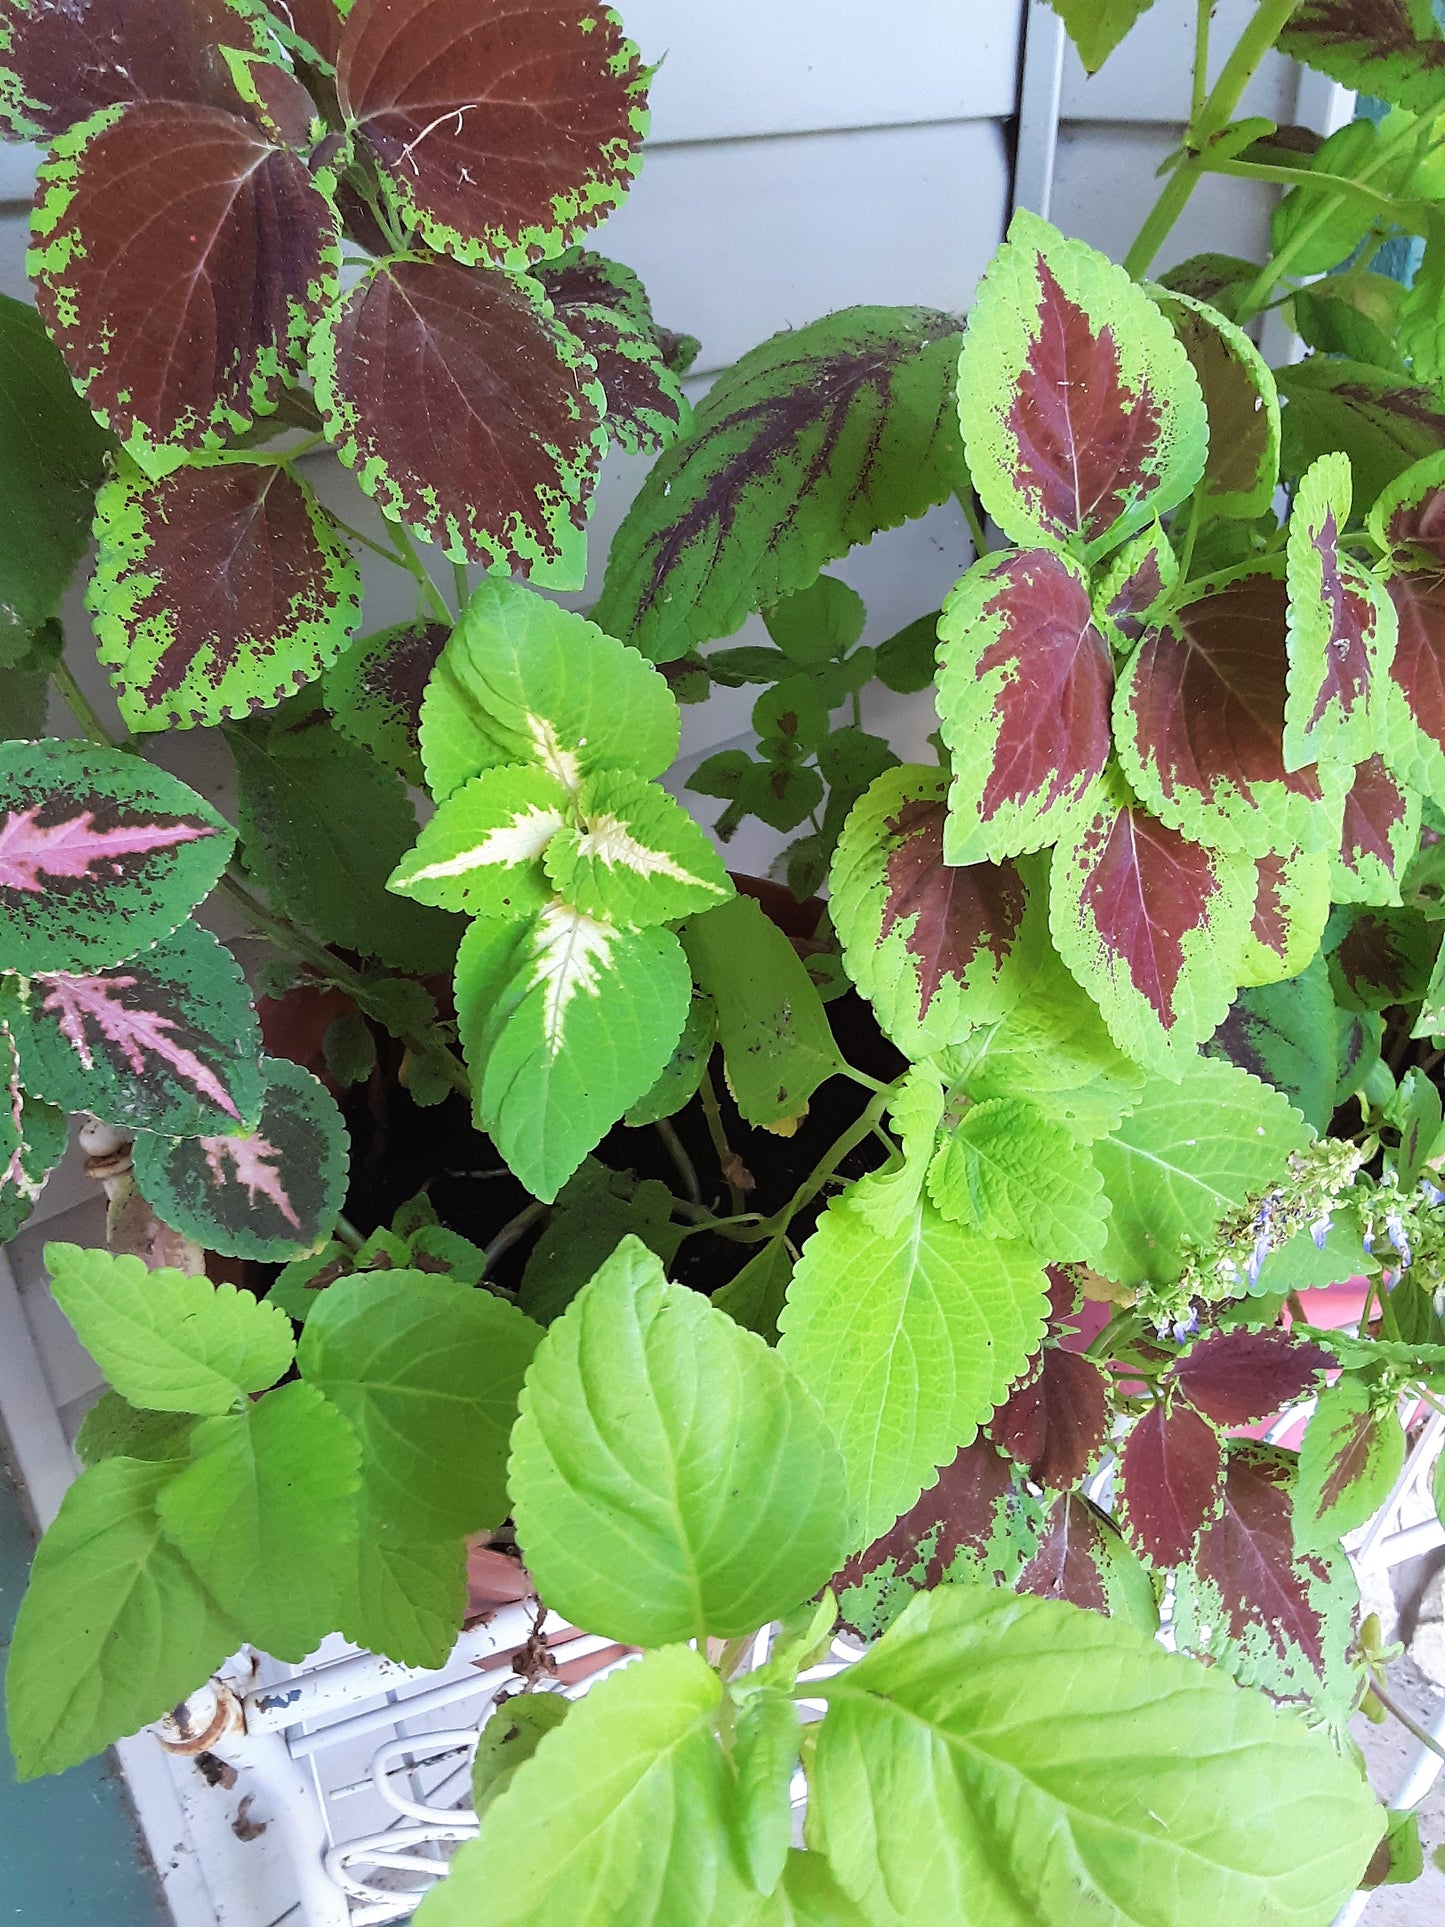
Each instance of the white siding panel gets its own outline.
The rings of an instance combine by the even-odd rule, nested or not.
[[[945,120],[1007,117],[1014,111],[1020,0],[849,0],[731,0],[709,7],[672,0],[621,0],[618,11],[649,62],[666,56],[652,86],[653,140],[695,142],[758,135]]]
[[[28,242],[28,213],[22,208],[0,214],[0,292],[18,299],[32,300],[32,290],[24,269],[24,260]]]
[[[596,233],[593,244],[640,272],[662,322],[702,338],[699,372],[724,367],[771,333],[855,303],[923,303],[952,311],[964,309],[1005,224],[1009,176],[1002,129],[996,123],[963,123],[662,149],[650,156],[631,198]]]
[[[0,202],[16,200],[29,200],[34,190],[35,170],[40,154],[33,145],[0,141]]]
[[[1155,0],[1095,76],[1088,76],[1070,42],[1065,52],[1060,113],[1063,120],[1183,122],[1188,116],[1193,54],[1195,0]],[[1283,56],[1271,55],[1263,62],[1244,94],[1240,115],[1264,115],[1281,124],[1292,119],[1298,69]],[[1216,0],[1211,35],[1209,70],[1212,83],[1256,7],[1256,0]]]
[[[1127,250],[1160,189],[1155,169],[1179,139],[1177,127],[1073,124],[1060,129],[1050,217],[1059,228],[1120,259]],[[1262,191],[1255,182],[1215,175],[1204,177],[1154,265],[1157,271],[1200,251],[1217,250],[1262,260],[1268,255],[1268,230],[1273,191]]]

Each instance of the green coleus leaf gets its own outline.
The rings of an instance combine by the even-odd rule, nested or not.
[[[1401,880],[1420,843],[1421,797],[1417,789],[1397,778],[1380,755],[1372,755],[1358,765],[1345,800],[1340,851],[1331,861],[1328,891],[1335,901],[1391,905],[1400,903]]]
[[[791,1848],[780,1883],[757,1916],[758,1927],[868,1927],[867,1916],[857,1908],[838,1885],[822,1852]]]
[[[1279,400],[1274,377],[1256,345],[1242,329],[1215,308],[1187,293],[1160,288],[1149,290],[1174,328],[1199,382],[1208,420],[1209,442],[1201,489],[1202,503],[1216,515],[1247,520],[1268,512],[1278,483],[1281,426]]]
[[[157,1498],[176,1473],[174,1464],[114,1458],[85,1471],[68,1492],[37,1553],[7,1659],[8,1727],[21,1779],[62,1771],[158,1718],[198,1688],[244,1637],[166,1537],[156,1512]]]
[[[733,895],[733,887],[715,845],[693,818],[664,790],[627,771],[602,772],[585,781],[576,799],[577,822],[562,829],[547,845],[542,862],[557,893],[576,910],[633,929],[669,922],[709,908]]]
[[[1279,43],[1291,56],[1322,71],[1346,87],[1422,113],[1432,112],[1439,104],[1441,81],[1445,74],[1445,39],[1429,8],[1404,0],[1305,0],[1282,31]]]
[[[813,668],[842,657],[859,641],[866,623],[866,607],[856,591],[836,578],[821,574],[814,582],[764,609],[763,620],[770,636],[786,658],[800,668]]]
[[[687,961],[677,937],[663,928],[632,932],[584,915],[557,899],[524,924],[480,917],[471,925],[457,960],[456,997],[462,1044],[472,1079],[475,1116],[520,1180],[537,1196],[550,1202],[589,1152],[628,1108],[652,1088],[677,1047],[692,995]]]
[[[541,856],[573,814],[574,793],[560,777],[535,764],[514,764],[489,769],[446,797],[389,880],[388,888],[426,903],[479,916],[513,919],[532,916],[543,909],[555,894]]]
[[[789,1611],[821,1587],[846,1551],[850,1526],[841,1458],[814,1400],[776,1352],[688,1288],[667,1283],[656,1255],[629,1236],[548,1332],[527,1375],[507,1480],[526,1566],[555,1610],[621,1641],[651,1646],[691,1637],[735,1637]]]
[[[85,1415],[74,1442],[74,1449],[83,1466],[92,1466],[112,1457],[184,1464],[189,1456],[189,1441],[198,1419],[187,1413],[145,1411],[132,1406],[116,1392],[107,1389]]]
[[[716,1005],[707,993],[694,988],[682,1034],[671,1057],[654,1086],[626,1111],[624,1120],[629,1126],[637,1128],[672,1117],[694,1096],[707,1069],[717,1035]]]
[[[535,1691],[514,1694],[502,1704],[497,1705],[483,1727],[472,1765],[472,1808],[479,1819],[509,1784],[520,1766],[533,1757],[542,1738],[563,1723],[573,1703],[559,1692]]]
[[[1021,209],[979,286],[959,362],[958,395],[969,469],[984,508],[1017,544],[1066,544],[1096,556],[1185,498],[1204,470],[1208,431],[1199,385],[1182,346],[1146,293],[1105,257]]]
[[[386,889],[388,877],[416,839],[416,814],[400,776],[330,725],[323,712],[313,711],[292,725],[289,718],[227,732],[237,769],[239,825],[248,864],[278,909],[331,943],[378,958],[393,968],[425,973],[445,971],[454,957],[461,926],[432,908],[400,901]]]
[[[396,1528],[369,1508],[363,1491],[353,1540],[340,1563],[337,1629],[356,1644],[405,1666],[441,1669],[453,1649],[467,1610],[466,1541],[460,1534],[429,1540]]]
[[[1088,74],[1096,73],[1110,54],[1151,4],[1153,0],[1048,0],[1062,21]]]
[[[699,1652],[672,1645],[598,1684],[539,1745],[484,1816],[481,1836],[455,1855],[449,1879],[437,1884],[417,1912],[418,1927],[546,1927],[564,1920],[572,1927],[605,1927],[618,1916],[617,1869],[625,1869],[628,1927],[735,1927],[752,1920],[762,1899],[744,1878],[730,1844],[736,1801],[736,1777],[715,1733],[722,1706],[722,1684]],[[536,1852],[537,1829],[564,1825],[574,1848],[566,1854]]]
[[[670,1222],[674,1199],[664,1183],[653,1178],[639,1182],[628,1173],[613,1172],[589,1156],[564,1187],[546,1225],[529,1255],[516,1297],[521,1310],[545,1326],[562,1313],[629,1233],[655,1252],[664,1265],[671,1262],[679,1246],[681,1228]]]
[[[95,618],[100,659],[110,667],[123,720],[136,733],[218,722],[270,706],[317,676],[333,661],[360,620],[361,578],[347,544],[310,489],[282,465],[229,462],[186,467],[153,484],[132,465],[105,484],[96,502],[97,567],[87,591],[87,605]]]
[[[1383,1395],[1361,1378],[1347,1373],[1321,1391],[1302,1441],[1293,1510],[1295,1544],[1308,1551],[1332,1551],[1344,1536],[1367,1522],[1386,1500],[1403,1466],[1406,1440],[1392,1394]]]
[[[50,620],[33,633],[13,632],[10,646],[0,639],[0,738],[38,740],[46,734],[52,673],[63,652],[63,638],[58,623]]]
[[[723,1287],[711,1294],[710,1303],[745,1328],[756,1333],[771,1345],[778,1341],[778,1325],[794,1266],[794,1260],[786,1241],[780,1237],[767,1241]]]
[[[1317,355],[1276,372],[1279,390],[1286,404],[1282,414],[1281,465],[1286,478],[1298,478],[1319,455],[1340,450],[1350,459],[1357,508],[1364,509],[1414,463],[1445,448],[1445,404],[1432,388],[1364,363]]]
[[[656,462],[613,542],[596,618],[610,632],[631,641],[655,662],[675,661],[698,642],[735,633],[749,614],[811,585],[822,565],[885,528],[921,514],[965,482],[961,446],[947,407],[958,344],[957,321],[926,308],[859,307],[780,334],[751,351],[715,382],[697,409],[694,431]]]
[[[775,1687],[762,1687],[747,1697],[737,1713],[732,1736],[733,1763],[737,1776],[736,1834],[750,1878],[760,1891],[771,1896],[782,1878],[793,1836],[794,1824],[790,1787],[798,1761],[803,1732],[797,1707],[790,1693]]]
[[[324,675],[322,686],[324,700],[343,736],[376,754],[416,789],[425,784],[419,738],[421,704],[428,679],[451,631],[436,621],[419,620],[382,630],[352,642]]]
[[[0,666],[8,667],[21,654],[31,632],[58,612],[61,597],[85,551],[94,496],[102,477],[109,440],[75,393],[64,365],[33,309],[7,295],[0,298],[0,550]]]
[[[1038,1104],[1025,1099],[1004,1097],[971,1105],[945,1139],[929,1170],[929,1193],[935,1205],[947,1217],[996,1238],[1023,1242],[1048,1261],[1083,1261],[1097,1256],[1104,1242],[1107,1207],[1100,1172],[1073,1133]]]
[[[134,1144],[135,1172],[142,1193],[165,1223],[206,1248],[228,1256],[271,1260],[288,1259],[312,1249],[331,1233],[344,1200],[347,1169],[347,1135],[336,1101],[311,1073],[283,1058],[262,1059],[263,1088],[256,1128],[246,1133],[175,1138],[143,1133]]]
[[[311,1386],[297,1382],[278,1389],[234,1414],[203,1420],[190,1435],[190,1462],[157,1497],[163,1529],[201,1582],[243,1630],[246,1639],[276,1657],[298,1664],[334,1627],[339,1594],[338,1574],[354,1532],[360,1456],[356,1438],[343,1415]]]
[[[743,895],[689,920],[683,933],[687,959],[698,985],[713,997],[728,1084],[745,1122],[771,1128],[803,1115],[815,1090],[843,1065],[818,992],[792,944],[752,898]]]
[[[26,1089],[70,1112],[87,1111],[112,1125],[176,1134],[241,1129],[255,1118],[260,1100],[259,1031],[250,993],[231,954],[204,927],[189,925],[123,963],[100,971],[40,973],[28,979],[0,979],[0,1011],[18,1050]]]
[[[1050,879],[1050,928],[1061,959],[1097,1004],[1118,1048],[1151,1069],[1167,1070],[1177,1055],[1207,1038],[1222,1019],[1236,986],[1234,964],[1243,943],[1255,896],[1256,872],[1249,858],[1211,849],[1176,832],[1139,806],[1115,771],[1110,773],[1095,795],[1096,814],[1055,847]]]
[[[1164,1891],[1172,1918],[1323,1922],[1351,1892],[1380,1832],[1379,1811],[1361,1775],[1305,1724],[1219,1674],[1163,1651],[1147,1634],[1122,1621],[1042,1599],[1015,1599],[987,1587],[943,1587],[915,1601],[872,1651],[820,1687],[828,1705],[810,1771],[810,1830],[840,1883],[878,1924],[944,1919],[961,1927],[1072,1927],[1088,1914],[1112,1923],[1147,1918]],[[1068,1840],[1067,1852],[1039,1854],[1043,1839]]]
[[[349,1419],[361,1443],[362,1480],[372,1517],[400,1538],[435,1541],[499,1525],[508,1511],[504,1484],[506,1447],[524,1374],[541,1335],[539,1328],[500,1297],[431,1273],[393,1270],[342,1278],[322,1293],[303,1329],[298,1354],[303,1375]]]
[[[88,744],[53,740],[41,742],[0,741],[0,910],[5,922],[5,965],[25,973],[109,966],[174,931],[216,882],[231,854],[235,837],[212,807],[180,780],[137,759]]]
[[[643,657],[583,618],[514,583],[490,577],[474,591],[430,679],[422,708],[421,747],[428,785],[438,802],[471,778],[499,765],[532,762],[575,789],[582,777],[606,770],[629,770],[643,777],[658,777],[676,757],[680,728],[677,704],[662,676]]]
[[[1039,1262],[1025,1245],[990,1240],[945,1218],[930,1201],[922,1198],[894,1231],[880,1233],[850,1193],[831,1203],[802,1251],[781,1321],[780,1354],[817,1398],[842,1448],[857,1519],[855,1543],[865,1545],[889,1527],[997,1405],[1040,1341],[1045,1315],[1045,1280]]]
[[[1295,849],[1283,854],[1273,853],[1254,860],[1256,878],[1253,911],[1235,973],[1239,984],[1253,986],[1274,983],[1298,974],[1317,953],[1330,914],[1332,861],[1326,852]]]
[[[1286,766],[1294,768],[1325,759],[1356,765],[1381,747],[1384,730],[1384,707],[1397,630],[1396,608],[1371,574],[1342,551],[1341,540],[1351,512],[1351,484],[1348,460],[1342,453],[1320,457],[1298,482],[1291,511],[1288,544],[1289,662],[1283,745]]]
[[[56,1301],[111,1384],[129,1403],[146,1411],[175,1411],[219,1417],[249,1394],[267,1389],[286,1373],[295,1355],[291,1326],[283,1312],[230,1285],[220,1285],[170,1269],[149,1270],[140,1258],[51,1242],[43,1254]]]
[[[1206,1048],[1211,1056],[1226,1059],[1283,1093],[1316,1132],[1325,1133],[1335,1108],[1337,1073],[1336,1010],[1325,959],[1316,955],[1306,969],[1291,979],[1243,990]]]
[[[1111,1204],[1106,1248],[1097,1268],[1125,1285],[1172,1282],[1182,1269],[1186,1243],[1207,1244],[1218,1222],[1253,1194],[1264,1191],[1282,1174],[1289,1156],[1309,1143],[1311,1130],[1285,1097],[1232,1063],[1199,1057],[1185,1062],[1178,1082],[1152,1077],[1139,1103],[1115,1130],[1095,1142],[1093,1150]]]
[[[7,1240],[24,1225],[51,1171],[64,1155],[69,1135],[68,1119],[59,1108],[29,1095],[23,1088],[18,1053],[9,1031],[0,1015],[0,1241]]]

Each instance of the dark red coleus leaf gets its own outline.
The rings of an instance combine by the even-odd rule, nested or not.
[[[905,802],[885,827],[893,843],[886,860],[886,887],[880,941],[905,920],[912,920],[905,943],[916,964],[920,1016],[925,1016],[946,976],[964,983],[975,960],[988,952],[996,968],[1003,965],[1015,944],[1027,901],[1024,883],[1013,863],[951,866],[943,858],[946,807],[942,798],[922,797]]]
[[[1062,1489],[1076,1484],[1088,1470],[1103,1444],[1108,1422],[1107,1394],[1104,1380],[1097,1366],[1079,1353],[1048,1346],[1031,1374],[995,1413],[986,1430],[997,1446],[1026,1469],[1037,1484]]]
[[[1236,1328],[1212,1333],[1191,1348],[1171,1373],[1175,1386],[1200,1412],[1220,1426],[1244,1425],[1265,1419],[1302,1396],[1320,1373],[1332,1363],[1330,1355],[1317,1346],[1297,1341],[1283,1331]]]
[[[1131,643],[1138,642],[1146,632],[1144,618],[1162,596],[1166,587],[1161,567],[1159,547],[1151,545],[1141,553],[1137,561],[1111,590],[1104,604],[1104,614],[1125,641]]]
[[[0,0],[0,125],[18,137],[49,141],[100,109],[142,100],[160,100],[240,110],[240,103],[222,48],[257,50],[260,44],[253,24],[226,0]]]
[[[42,316],[93,410],[140,454],[159,443],[190,450],[213,444],[273,407],[284,368],[299,349],[334,286],[338,233],[335,211],[313,183],[303,160],[233,115],[208,107],[151,102],[126,107],[82,137],[63,140],[43,167],[30,264]]]
[[[336,306],[312,342],[312,367],[328,432],[389,514],[416,527],[457,560],[480,560],[556,587],[580,586],[584,563],[585,504],[605,442],[600,423],[606,405],[589,357],[553,317],[534,281],[440,262],[408,261],[378,269]]]
[[[1131,1603],[1120,1595],[1127,1563],[1142,1578],[1142,1571],[1122,1542],[1116,1527],[1077,1492],[1066,1492],[1055,1498],[1038,1549],[1015,1583],[1017,1592],[1066,1601],[1081,1608],[1109,1615]],[[1142,1590],[1149,1590],[1146,1578]]]
[[[1377,754],[1356,766],[1353,784],[1345,799],[1339,860],[1344,879],[1337,878],[1336,895],[1380,902],[1397,895],[1400,878],[1417,845],[1420,806],[1417,794],[1403,786]]]
[[[639,56],[609,8],[559,0],[357,0],[346,20],[337,67],[337,91],[343,111],[382,166],[428,241],[460,259],[520,267],[557,253],[623,198],[635,170],[646,124],[646,75]]]
[[[1410,715],[1424,739],[1427,764],[1445,756],[1445,568],[1422,568],[1390,574],[1385,583],[1398,617],[1398,639],[1390,675],[1405,699]]]
[[[1222,1449],[1218,1434],[1208,1422],[1186,1404],[1177,1400],[1171,1405],[1156,1404],[1135,1427],[1125,1445],[1120,1464],[1121,1520],[1129,1540],[1157,1567],[1180,1565],[1190,1558],[1203,1525],[1217,1512],[1221,1494]]]
[[[1386,523],[1386,538],[1392,548],[1408,547],[1416,550],[1435,563],[1445,565],[1445,486],[1433,486],[1416,495],[1410,493],[1395,506]]]
[[[606,426],[610,438],[629,453],[656,453],[676,439],[690,419],[691,412],[679,377],[668,364],[666,343],[654,324],[645,291],[632,271],[580,248],[537,270],[536,277],[557,314],[592,358],[606,398]]]
[[[283,41],[297,51],[303,59],[334,69],[340,45],[346,9],[335,0],[266,0],[267,7]]]

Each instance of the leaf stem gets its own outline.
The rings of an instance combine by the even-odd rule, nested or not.
[[[1191,125],[1197,121],[1203,108],[1208,88],[1208,59],[1212,16],[1215,0],[1196,0],[1196,12],[1191,97],[1189,121]]]
[[[1386,1711],[1402,1725],[1418,1743],[1425,1747],[1438,1758],[1445,1761],[1445,1749],[1407,1712],[1398,1703],[1384,1686],[1379,1672],[1367,1660],[1366,1665],[1370,1680],[1371,1691]]]
[[[704,1071],[699,1087],[699,1094],[710,1139],[718,1161],[720,1174],[726,1184],[729,1195],[730,1214],[735,1217],[741,1213],[745,1195],[730,1175],[735,1165],[735,1155],[728,1143],[715,1089],[712,1083],[710,1071]]]
[[[378,543],[347,522],[328,508],[325,512],[334,526],[349,538],[377,555],[394,567],[407,569],[410,574],[408,566],[393,548]]]
[[[407,568],[416,579],[420,595],[429,603],[438,621],[450,627],[453,621],[453,614],[426,568],[410,535],[403,524],[386,518],[387,532]]]
[[[956,496],[966,520],[975,551],[975,559],[981,558],[988,553],[989,547],[979,501],[975,490],[968,484],[956,490]]]
[[[53,666],[51,672],[56,688],[85,735],[91,740],[101,745],[112,748],[117,747],[111,733],[82,689],[73,672],[62,656]]]
[[[753,1235],[758,1241],[778,1235],[786,1230],[792,1218],[812,1200],[834,1174],[842,1160],[872,1133],[902,1082],[901,1077],[892,1084],[882,1086],[854,1123],[842,1133],[800,1185],[786,1205],[761,1224]]]
[[[702,1202],[701,1186],[695,1166],[670,1120],[663,1119],[655,1121],[655,1128],[683,1182],[688,1201],[699,1207]]]
[[[501,1255],[514,1246],[526,1233],[551,1207],[542,1201],[533,1199],[504,1224],[484,1248],[485,1266],[489,1269]]]
[[[471,589],[466,563],[452,562],[454,591],[456,596],[458,615],[464,610],[471,595]]]

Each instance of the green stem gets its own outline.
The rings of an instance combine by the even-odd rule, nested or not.
[[[1391,220],[1398,220],[1398,204],[1392,197],[1365,186],[1362,182],[1327,173],[1313,173],[1306,169],[1228,159],[1208,163],[1207,172],[1287,186],[1303,184],[1316,188],[1333,188],[1332,201],[1353,198],[1364,201],[1375,212]]]
[[[1212,16],[1215,0],[1196,0],[1196,13],[1190,115],[1190,125],[1197,121],[1203,108],[1208,88],[1208,57]]]
[[[406,569],[411,572],[406,563],[394,548],[379,544],[327,508],[326,514],[333,525],[350,539],[369,550],[394,567]]]
[[[1415,1740],[1438,1758],[1445,1760],[1445,1749],[1398,1704],[1384,1686],[1379,1673],[1374,1666],[1366,1664],[1373,1694],[1387,1712],[1407,1730]]]
[[[965,486],[956,491],[957,496],[968,526],[975,550],[976,558],[980,558],[988,552],[988,542],[977,496],[971,487]]]
[[[485,1267],[490,1268],[503,1253],[514,1246],[526,1233],[550,1209],[548,1205],[538,1200],[532,1200],[502,1227],[484,1248]]]
[[[386,519],[387,532],[407,568],[417,581],[419,593],[430,606],[437,620],[450,627],[453,622],[453,615],[426,568],[405,525]]]
[[[702,1201],[701,1188],[696,1169],[690,1156],[670,1121],[663,1119],[655,1122],[656,1130],[682,1180],[689,1202],[699,1207]]]
[[[452,566],[454,591],[456,595],[458,614],[464,610],[470,597],[471,591],[466,564],[454,562]]]
[[[61,658],[56,663],[51,672],[56,688],[85,735],[94,742],[112,748],[116,746],[112,735],[80,686],[68,664]]]
[[[212,459],[219,464],[231,464],[287,466],[329,440],[324,431],[311,433],[300,442],[284,448],[227,449],[217,452]]]
[[[734,1155],[728,1143],[717,1097],[709,1072],[705,1071],[699,1086],[699,1094],[709,1135],[719,1166],[719,1170],[728,1188],[730,1214],[736,1216],[741,1213],[744,1200],[744,1193],[732,1180],[730,1173],[734,1165]]]
[[[833,1175],[837,1167],[852,1150],[872,1133],[902,1082],[901,1077],[892,1084],[881,1087],[860,1116],[834,1143],[797,1189],[787,1204],[760,1225],[754,1235],[758,1242],[776,1236],[786,1230],[793,1217],[813,1199]]]

